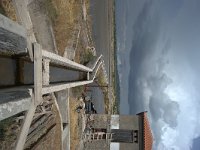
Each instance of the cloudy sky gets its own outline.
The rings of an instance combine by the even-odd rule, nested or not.
[[[118,53],[118,71],[119,69],[121,99],[120,108],[121,114],[135,114],[139,112],[147,110],[148,112],[154,137],[154,150],[188,150],[190,149],[199,150],[194,145],[193,140],[197,146],[200,140],[194,140],[200,138],[200,91],[200,41],[200,0],[116,0],[117,39]]]

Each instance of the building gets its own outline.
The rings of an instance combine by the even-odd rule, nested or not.
[[[116,115],[100,114],[96,114],[88,115],[88,121],[86,130],[83,136],[84,142],[85,140],[84,149],[87,150],[152,150],[153,138],[147,115],[147,112],[143,112],[136,115]]]

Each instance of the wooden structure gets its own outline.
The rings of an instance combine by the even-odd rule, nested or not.
[[[78,86],[88,84],[93,82],[96,76],[98,70],[102,63],[102,56],[96,58],[93,64],[86,66],[77,63],[68,59],[42,49],[40,45],[35,42],[35,38],[30,38],[34,36],[27,37],[27,29],[21,26],[7,18],[1,15],[0,16],[0,54],[6,55],[8,56],[12,55],[19,56],[23,55],[30,59],[34,65],[34,85],[19,87],[15,87],[3,89],[0,94],[8,96],[6,98],[0,95],[0,120],[5,119],[22,111],[26,111],[24,120],[21,129],[19,136],[18,136],[15,149],[18,150],[22,150],[26,142],[29,132],[31,124],[36,114],[35,113],[36,109],[40,104],[44,102],[43,95],[51,94],[54,98],[54,103],[58,111],[59,117],[61,121],[60,125],[61,139],[65,140],[67,135],[68,150],[70,146],[69,138],[70,134],[69,126],[70,124],[68,115],[68,120],[65,119],[62,123],[62,117],[63,117],[60,112],[60,108],[58,104],[54,95],[54,92],[56,92],[69,89],[69,88]],[[50,84],[49,77],[49,68],[50,64],[56,64],[56,65],[81,71],[87,73],[87,79],[83,81],[79,81],[62,83]],[[22,96],[27,94],[22,93],[21,95],[18,95],[18,100],[12,100],[13,92],[17,93],[21,91],[21,92],[26,91],[25,92],[29,91],[27,98]],[[69,104],[66,110],[68,112],[62,114],[69,114]],[[20,108],[18,109],[10,109],[10,106]],[[65,123],[65,129],[63,129],[63,123]],[[62,103],[68,103],[68,98],[67,100]],[[45,114],[47,112],[41,112]]]

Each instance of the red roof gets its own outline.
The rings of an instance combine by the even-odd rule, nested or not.
[[[144,112],[139,114],[142,118],[144,130],[143,128],[143,134],[144,138],[143,136],[144,142],[143,140],[144,144],[144,150],[152,150],[153,142],[153,136],[152,134],[150,125],[148,119],[147,112]]]

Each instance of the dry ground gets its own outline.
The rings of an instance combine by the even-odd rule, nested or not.
[[[57,45],[58,51],[60,55],[62,55],[64,54],[65,46],[66,48],[69,41],[72,37],[72,35],[76,26],[78,25],[79,20],[81,16],[81,11],[80,13],[81,7],[81,1],[79,0],[47,0],[47,8],[49,13],[49,17],[51,18],[53,24],[53,28]]]
[[[75,56],[74,61],[83,64],[87,63],[92,57],[91,53],[88,51],[87,46],[93,46],[89,43],[93,43],[92,42],[91,37],[91,21],[90,16],[87,16],[87,20],[85,23],[83,19],[82,6],[82,0],[47,0],[46,6],[48,11],[49,18],[51,19],[53,26],[54,33],[58,51],[59,55],[63,56],[66,47],[71,47],[71,45],[76,44],[78,45],[75,49]],[[89,0],[85,0],[86,11],[89,11]],[[91,42],[87,43],[86,37],[90,37],[89,38]],[[78,33],[80,29],[80,35],[78,38]]]
[[[21,113],[16,115],[1,121],[0,124],[0,150],[5,150],[3,149],[8,150],[12,149],[15,147],[16,139],[17,141],[17,136],[19,133],[22,122],[23,121],[16,121],[16,119],[19,115],[20,116],[24,115],[24,113]]]
[[[79,142],[80,142],[78,130],[77,131],[78,126],[77,121],[78,123],[78,114],[75,110],[78,105],[78,101],[73,98],[70,98],[70,127],[71,125],[70,130],[70,149],[74,150],[77,149],[78,145],[79,147]]]
[[[61,122],[61,118],[60,118],[58,110],[55,104],[53,104],[53,107],[52,112],[54,116],[54,118],[53,122],[46,125],[47,127],[48,125],[48,129],[42,137],[40,137],[39,141],[30,148],[32,150],[61,150],[62,148],[61,142],[62,140],[61,126],[62,126]],[[54,125],[50,127],[51,124],[55,124]],[[28,147],[27,150],[29,149]]]
[[[81,95],[82,91],[83,93],[83,88],[77,87],[76,88],[72,88],[70,94],[69,104],[70,112],[70,149],[73,150],[79,150],[81,146],[82,127],[82,116],[83,112],[82,110],[79,114],[76,110],[76,108],[80,105],[80,101],[78,100]]]
[[[15,10],[13,5],[12,0],[0,0],[0,13],[6,16],[14,21],[17,21],[17,18]]]

